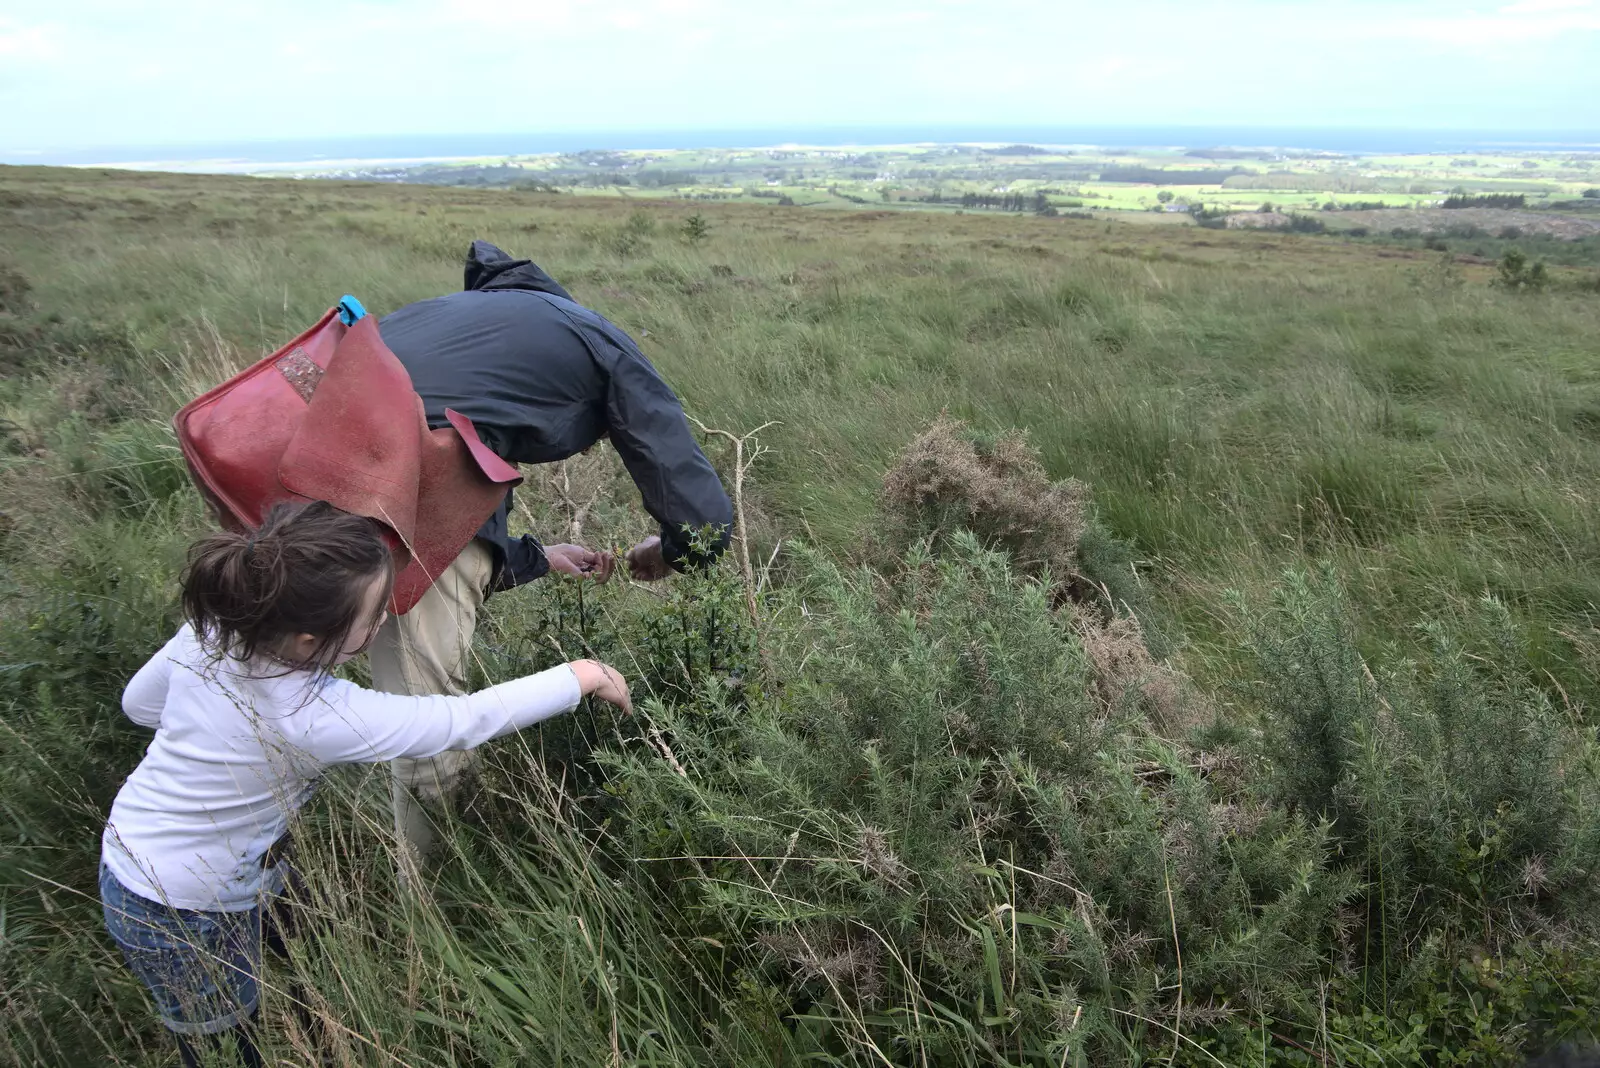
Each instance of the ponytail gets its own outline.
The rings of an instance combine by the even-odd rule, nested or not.
[[[279,656],[289,640],[300,634],[314,634],[319,641],[311,661],[289,666],[323,671],[330,670],[352,631],[360,625],[364,596],[373,580],[381,575],[392,583],[395,565],[376,521],[339,511],[323,501],[304,504],[285,502],[273,507],[255,532],[224,531],[203,538],[191,547],[182,582],[182,609],[204,645],[214,654],[247,661],[259,655]]]

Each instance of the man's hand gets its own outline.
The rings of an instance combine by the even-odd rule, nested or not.
[[[610,578],[616,561],[610,554],[593,551],[581,546],[569,544],[544,545],[544,552],[551,570],[581,578],[591,578],[600,583],[604,583]]]
[[[626,554],[626,560],[632,576],[635,580],[648,582],[663,579],[671,573],[671,566],[665,561],[660,536],[653,535],[641,541]]]

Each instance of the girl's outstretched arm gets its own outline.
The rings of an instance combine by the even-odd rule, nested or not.
[[[447,750],[474,748],[489,740],[571,710],[583,696],[591,694],[628,712],[632,708],[626,681],[616,668],[595,661],[579,660],[463,696],[403,696],[367,690],[335,679],[318,695],[317,722],[309,740],[312,753],[327,764],[379,762],[404,757],[423,759]]]

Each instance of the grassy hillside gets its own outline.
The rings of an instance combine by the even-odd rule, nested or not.
[[[0,168],[0,554],[0,953],[1,1057],[19,1064],[162,1063],[166,1048],[100,934],[92,894],[96,825],[142,742],[114,711],[121,682],[168,634],[181,547],[204,524],[165,425],[179,403],[295,333],[348,291],[379,312],[460,286],[460,254],[478,236],[530,258],[636,336],[704,424],[741,433],[773,420],[747,496],[757,565],[777,551],[754,630],[733,574],[677,583],[666,599],[625,587],[582,593],[556,583],[497,599],[481,653],[488,677],[529,669],[580,643],[634,667],[658,701],[630,725],[587,714],[499,747],[433,901],[397,897],[384,851],[381,774],[338,775],[303,832],[322,932],[277,979],[309,1003],[339,1064],[835,1063],[1500,1063],[1589,1024],[1600,998],[1592,929],[1599,850],[1590,710],[1600,698],[1600,308],[1591,273],[1560,269],[1543,292],[1496,289],[1493,267],[1341,238],[1041,218],[617,202],[519,192]],[[1002,541],[1013,559],[879,500],[884,472],[940,412],[971,425],[981,458],[1006,429],[1025,429],[1049,480],[1081,479],[1085,513],[1056,546]],[[586,536],[617,543],[643,530],[613,464],[593,460],[568,472],[601,490]],[[1111,672],[1112,597],[1139,609],[1138,628],[1172,668]],[[1094,608],[1063,608],[1026,574],[1030,558],[1061,560]],[[536,487],[526,519],[559,534],[560,495]],[[278,1002],[282,1056],[306,1037]],[[710,224],[703,241],[682,232],[691,212]],[[1154,699],[1154,672],[1181,697]]]

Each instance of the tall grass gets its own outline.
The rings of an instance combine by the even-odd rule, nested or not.
[[[1380,258],[1366,245],[1057,220],[851,214],[699,204],[712,236],[692,246],[675,235],[687,209],[483,191],[0,169],[0,226],[9,278],[0,329],[0,1060],[20,1064],[165,1064],[168,1046],[99,930],[92,894],[99,823],[144,740],[116,711],[121,684],[170,632],[181,547],[205,525],[165,425],[177,405],[304,327],[345,291],[379,311],[457,287],[466,242],[483,236],[539,263],[634,334],[706,423],[740,430],[778,418],[749,500],[760,560],[781,542],[777,589],[763,595],[760,654],[733,575],[651,592],[550,584],[493,600],[478,652],[485,676],[498,679],[589,649],[632,671],[648,701],[632,723],[587,710],[494,748],[481,788],[455,813],[437,883],[423,900],[393,887],[381,770],[340,772],[298,831],[310,889],[294,960],[269,969],[269,1041],[284,1063],[304,1063],[315,1044],[341,1064],[1242,1063],[1502,1063],[1559,1035],[1591,1031],[1600,994],[1594,954],[1596,632],[1600,555],[1591,513],[1600,465],[1600,313],[1591,295],[1496,292],[1468,268],[1464,286],[1417,284],[1427,262]],[[986,433],[1024,427],[1051,477],[1083,479],[1093,504],[1071,565],[1170,639],[1187,685],[1182,715],[1153,723],[1148,703],[1095,683],[1084,631],[1008,559],[958,536],[885,551],[882,474],[917,429],[943,410]],[[626,482],[602,464],[605,491],[585,536],[609,544],[642,530]],[[556,529],[560,511],[534,484],[523,496],[541,530]]]
[[[1229,659],[1211,626],[1219,586],[1260,584],[1307,553],[1333,556],[1362,588],[1355,610],[1381,631],[1403,637],[1415,611],[1461,616],[1482,592],[1492,592],[1535,629],[1539,671],[1592,704],[1597,543],[1586,505],[1596,479],[1597,303],[1569,290],[1535,297],[1493,290],[1467,266],[1464,285],[1423,286],[1430,259],[1378,258],[1373,247],[1254,234],[1215,233],[1058,220],[823,213],[723,206],[709,241],[691,246],[676,235],[684,208],[515,193],[11,170],[5,180],[15,207],[7,243],[41,313],[113,326],[148,363],[194,345],[212,330],[245,354],[274,346],[347,290],[381,311],[458,286],[461,249],[476,236],[535,257],[586,300],[635,332],[697,412],[717,425],[752,426],[781,416],[783,461],[765,472],[761,504],[780,525],[844,548],[870,515],[877,474],[913,428],[945,408],[983,428],[1027,427],[1052,471],[1091,483],[1105,521],[1170,582],[1163,591],[1206,662]],[[149,415],[164,419],[171,402],[161,393]]]

